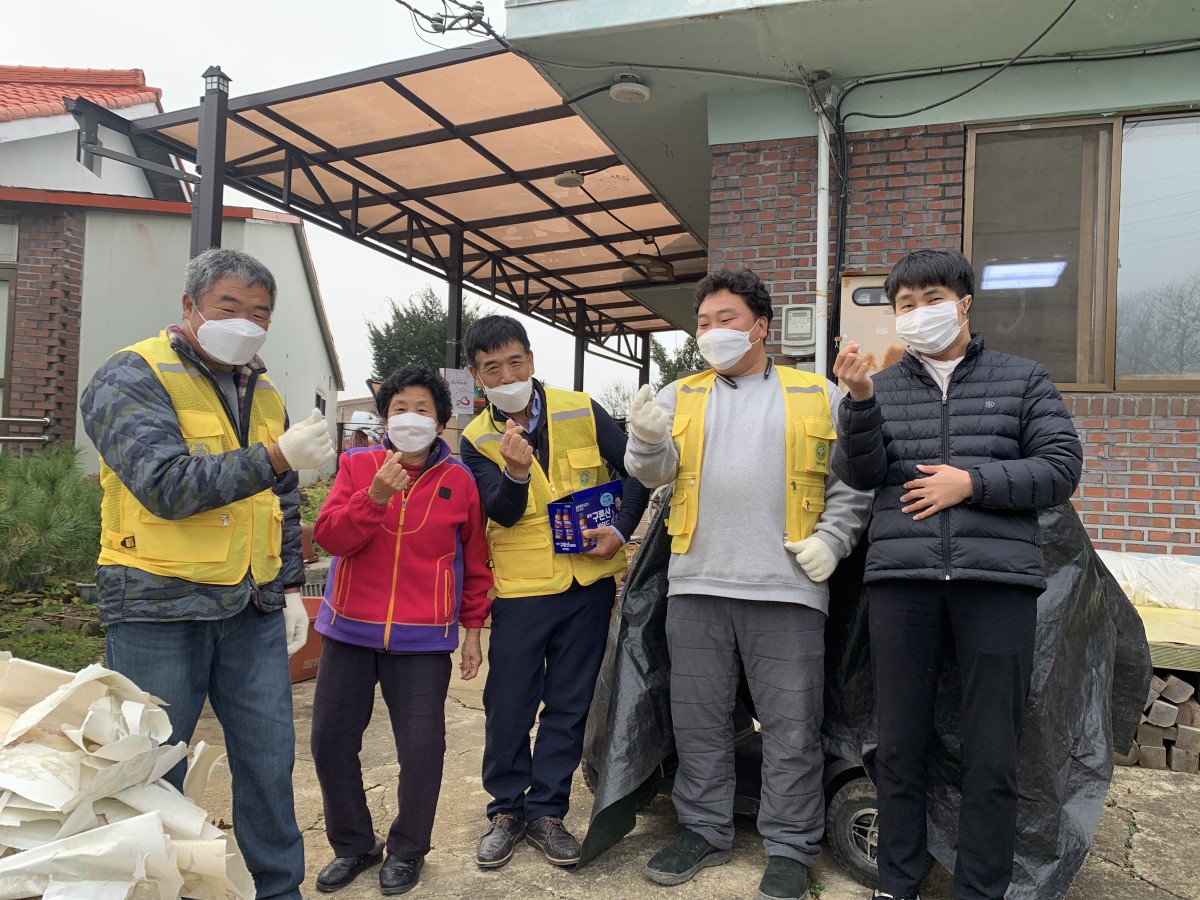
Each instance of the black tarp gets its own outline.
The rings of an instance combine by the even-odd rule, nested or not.
[[[1040,517],[1048,587],[1039,599],[1035,663],[1020,756],[1017,855],[1009,898],[1016,900],[1056,900],[1066,893],[1091,844],[1111,778],[1113,745],[1124,751],[1131,745],[1145,700],[1152,666],[1140,617],[1096,555],[1070,503],[1043,512]],[[673,750],[669,698],[669,665],[665,639],[668,540],[661,513],[647,534],[610,627],[609,641],[587,727],[584,758],[596,796],[580,866],[585,865],[633,829],[636,809],[654,789],[660,764]],[[831,612],[826,634],[825,750],[833,756],[871,763],[874,741],[869,648],[861,579],[865,547],[841,564],[831,581]],[[960,796],[961,757],[957,733],[959,703],[957,669],[951,659],[943,670],[935,725],[937,737],[931,759],[929,852],[953,870]]]

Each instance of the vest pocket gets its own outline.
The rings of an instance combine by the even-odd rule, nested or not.
[[[198,514],[181,521],[170,521],[159,519],[144,511],[139,516],[134,530],[135,552],[138,557],[175,563],[223,563],[228,560],[234,529],[231,515],[214,511]]]
[[[689,506],[687,493],[676,488],[670,499],[668,511],[667,531],[668,535],[675,536],[685,533],[688,523],[688,512]]]
[[[676,446],[680,468],[684,467],[686,463],[686,433],[692,416],[684,414],[675,413],[672,423],[671,432],[672,439]]]
[[[802,496],[799,501],[801,539],[811,535],[825,507],[824,497],[812,496]]]
[[[215,455],[224,452],[225,448],[224,444],[225,428],[220,418],[216,414],[203,411],[181,409],[176,412],[184,442],[190,455],[195,456]]]
[[[598,447],[584,447],[566,450],[565,457],[560,463],[560,473],[561,483],[555,487],[559,493],[568,493],[595,486],[601,481],[598,473],[604,466]]]
[[[808,473],[824,475],[828,473],[836,432],[830,420],[824,417],[804,417],[801,422],[793,425],[794,451],[797,457],[794,462],[794,471],[801,474]]]
[[[495,576],[499,580],[512,582],[525,580],[550,578],[554,573],[554,560],[548,521],[542,520],[535,523],[523,525],[519,524],[509,529],[497,527],[492,530],[490,543]]]

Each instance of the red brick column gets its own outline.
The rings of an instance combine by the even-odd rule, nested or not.
[[[74,442],[77,404],[83,250],[86,213],[81,210],[28,205],[19,209],[19,238],[15,298],[15,327],[12,339],[13,354],[10,374],[9,415],[21,417],[48,417],[52,420],[48,432],[54,442]]]

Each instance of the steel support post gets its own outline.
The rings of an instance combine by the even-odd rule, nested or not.
[[[193,198],[190,257],[194,257],[208,248],[221,246],[228,99],[230,78],[215,65],[204,72],[205,90],[200,111],[197,154],[196,158],[201,180]]]
[[[448,306],[445,365],[449,369],[462,368],[462,322],[463,300],[463,255],[464,243],[462,230],[455,230],[451,236],[450,249],[447,262]]]

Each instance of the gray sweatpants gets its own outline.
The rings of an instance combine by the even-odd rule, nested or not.
[[[733,710],[737,691],[739,662],[745,669],[763,739],[762,787],[758,826],[767,855],[786,856],[810,866],[817,856],[824,828],[823,757],[820,735],[823,713],[825,615],[817,610],[792,603],[743,600],[681,594],[668,600],[666,630],[671,662],[671,708],[679,764],[672,795],[679,821],[719,849],[731,848],[734,832],[732,817],[735,789]]]

